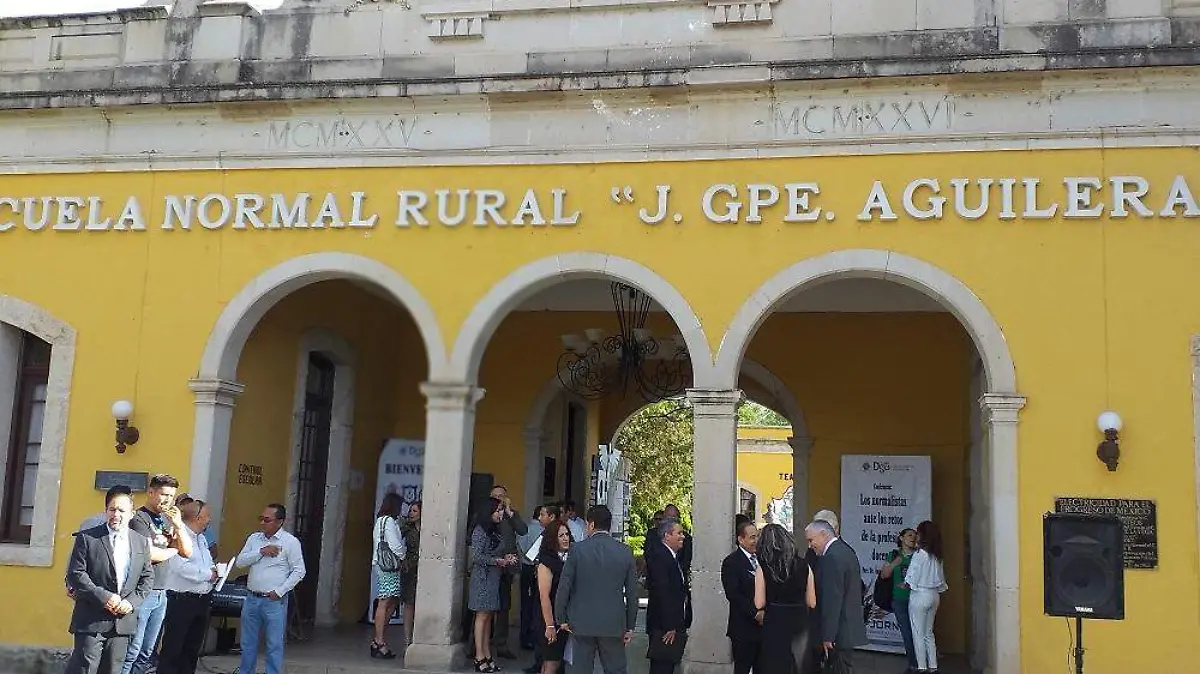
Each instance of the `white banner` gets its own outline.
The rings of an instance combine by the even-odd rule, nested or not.
[[[897,547],[896,537],[903,528],[915,528],[918,523],[931,518],[931,465],[929,456],[898,456],[844,455],[842,459],[841,488],[842,492],[841,537],[855,549],[860,562],[862,578],[868,591],[864,599],[869,601],[879,569],[883,566],[889,553]],[[868,650],[903,653],[903,642],[894,614],[880,616],[877,612],[867,625]]]
[[[387,493],[398,493],[403,500],[402,518],[407,516],[410,503],[422,500],[423,486],[423,472],[424,440],[415,440],[392,439],[387,441],[381,453],[378,466],[377,489],[373,512],[377,511]],[[375,604],[378,590],[376,568],[372,565],[371,574],[368,622],[373,624]],[[402,612],[398,607],[389,624],[402,624]],[[373,540],[372,551],[377,543]]]

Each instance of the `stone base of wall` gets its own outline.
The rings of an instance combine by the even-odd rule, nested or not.
[[[0,643],[0,674],[61,674],[70,655],[70,649],[43,646],[29,646],[5,644]]]

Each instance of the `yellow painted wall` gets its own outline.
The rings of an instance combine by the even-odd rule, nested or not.
[[[791,452],[757,450],[755,441],[786,444],[792,433],[791,427],[776,428],[739,426],[737,431],[738,449],[736,465],[738,484],[749,488],[757,493],[759,498],[756,508],[755,521],[762,521],[768,505],[772,499],[782,497],[784,493],[792,484],[793,458]]]
[[[1190,637],[1200,623],[1189,339],[1200,331],[1197,285],[1200,232],[1196,218],[1001,221],[992,214],[978,221],[961,221],[951,210],[942,221],[856,222],[873,179],[885,180],[897,209],[904,184],[914,178],[1035,176],[1056,187],[1067,176],[1141,175],[1153,184],[1148,202],[1157,211],[1175,174],[1183,172],[1200,192],[1196,150],[1161,148],[905,155],[603,165],[183,171],[7,176],[0,191],[11,196],[95,194],[118,206],[131,194],[140,198],[152,227],[147,232],[0,232],[0,292],[37,304],[75,327],[78,339],[53,569],[6,567],[0,574],[0,592],[15,602],[46,606],[35,618],[0,628],[0,642],[61,644],[68,605],[60,590],[71,530],[99,501],[92,485],[95,470],[160,470],[187,475],[195,409],[185,382],[195,374],[205,342],[224,305],[256,275],[285,260],[316,251],[344,251],[378,259],[408,278],[432,305],[449,349],[473,304],[501,278],[526,262],[564,251],[600,251],[640,261],[672,283],[696,310],[715,349],[730,319],[759,285],[788,265],[826,252],[854,248],[888,249],[926,260],[958,278],[980,298],[1001,326],[1017,366],[1019,391],[1030,399],[1019,426],[1022,650],[1026,671],[1039,674],[1059,667],[1068,642],[1060,621],[1043,617],[1040,516],[1062,495],[1152,498],[1158,502],[1160,568],[1127,573],[1127,620],[1089,625],[1089,670],[1098,674],[1148,668],[1159,672],[1200,657],[1200,646]],[[870,337],[875,348],[904,353],[907,365],[935,356],[942,347],[850,319],[810,366],[783,373],[817,338],[798,330],[776,337],[774,353],[762,353],[767,323],[751,354],[795,388],[817,437],[814,471],[826,470],[835,452],[869,445],[902,450],[870,424],[848,436],[858,422],[831,400],[862,402],[853,382],[872,381],[894,393],[878,419],[904,411],[908,432],[949,444],[964,442],[966,394],[950,394],[951,371],[900,367],[911,376],[879,376],[871,352],[848,348]],[[374,230],[167,232],[158,230],[164,194],[366,190],[382,221]],[[510,216],[523,189],[567,187],[569,207],[584,212],[575,228],[393,228],[395,190],[461,187],[502,189],[514,196],[503,212]],[[762,225],[711,224],[700,217],[699,196],[710,184],[821,180],[820,205],[837,213],[836,222],[783,224],[780,205],[767,210]],[[650,227],[637,221],[637,208],[612,202],[610,187],[629,184],[642,195],[667,182],[683,222]],[[1111,474],[1095,458],[1095,416],[1110,407],[1126,420],[1121,469]],[[520,447],[519,418],[486,410],[506,404],[498,386],[482,382],[490,391],[479,411],[485,424],[512,424],[477,461],[497,465],[487,453]],[[111,451],[111,402],[131,398],[143,440],[121,457]],[[935,484],[953,485],[964,464],[935,458]],[[954,404],[957,421],[942,419],[936,428],[917,423]],[[814,486],[813,506],[836,504],[837,494]],[[815,375],[836,365],[855,376],[848,380]],[[516,488],[520,470],[501,466],[501,478]],[[557,354],[557,332],[537,343]],[[390,388],[419,401],[417,392],[393,382]],[[849,441],[833,450],[821,435]],[[550,376],[547,370],[528,386],[533,392]],[[953,497],[938,491],[934,507]]]
[[[939,650],[950,653],[965,651],[968,628],[969,589],[965,581],[966,528],[966,486],[964,469],[969,441],[968,425],[970,342],[954,318],[948,314],[776,314],[765,323],[750,348],[750,357],[774,372],[796,396],[814,442],[810,457],[809,511],[827,508],[841,513],[841,455],[846,454],[881,454],[930,455],[932,462],[933,499],[932,514],[944,534],[946,575],[950,590],[943,595],[936,622]]]

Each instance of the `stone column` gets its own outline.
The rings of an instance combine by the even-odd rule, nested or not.
[[[799,537],[807,525],[812,514],[809,510],[809,468],[813,439],[809,437],[789,437],[788,442],[792,449],[793,459],[792,482],[793,496],[792,500],[793,530],[794,535]]]
[[[527,426],[523,431],[523,438],[525,450],[525,469],[524,502],[520,513],[526,517],[531,517],[536,506],[540,504],[543,492],[542,487],[544,473],[543,466],[543,445],[546,435],[541,427]]]
[[[211,515],[208,537],[211,542],[219,541],[223,512],[223,496],[226,480],[231,422],[236,400],[244,391],[244,384],[219,378],[192,379],[187,384],[193,392],[196,411],[191,464],[187,490],[206,500],[209,504]]]
[[[1022,396],[1006,393],[985,393],[979,398],[985,426],[986,471],[990,495],[991,537],[987,543],[988,557],[991,566],[992,642],[989,649],[989,670],[998,674],[1019,674],[1020,650],[1019,574],[1020,568],[1018,503],[1017,420],[1026,399]]]
[[[405,654],[405,667],[412,669],[451,671],[465,666],[465,658],[458,642],[462,592],[466,565],[466,515],[472,457],[475,406],[485,393],[482,389],[463,383],[430,382],[421,385],[421,390],[427,400],[426,444],[419,570],[420,595],[432,600],[417,603],[413,642]]]
[[[693,408],[695,432],[694,437],[695,476],[693,522],[693,555],[691,571],[694,618],[685,656],[684,674],[711,674],[728,671],[732,668],[731,645],[725,634],[728,611],[720,576],[722,561],[733,548],[734,500],[729,497],[736,489],[736,410],[745,397],[740,390],[688,389],[687,397]]]

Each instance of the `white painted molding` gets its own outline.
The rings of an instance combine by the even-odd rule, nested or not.
[[[487,344],[503,319],[518,305],[541,290],[570,279],[581,278],[595,278],[618,281],[637,287],[658,302],[672,318],[683,337],[689,351],[693,370],[694,386],[705,388],[712,380],[712,356],[703,328],[691,306],[678,290],[654,271],[634,261],[602,253],[580,252],[552,256],[526,264],[499,281],[476,304],[459,331],[451,354],[447,378],[458,381],[475,381]]]
[[[989,553],[992,570],[991,586],[992,630],[990,669],[998,674],[1020,674],[1021,649],[1020,626],[1020,529],[1019,514],[1017,425],[1019,412],[1025,405],[1025,397],[1010,393],[985,393],[980,399],[987,442],[988,482],[985,486],[991,507]]]
[[[201,362],[198,378],[234,380],[242,349],[254,328],[271,307],[291,293],[306,286],[325,280],[344,279],[368,282],[384,290],[412,317],[422,338],[428,360],[430,378],[437,379],[445,365],[445,343],[432,308],[417,289],[393,269],[375,260],[358,255],[336,252],[323,252],[292,258],[264,272],[249,282],[226,306],[209,337]]]
[[[713,27],[726,27],[758,25],[762,26],[769,25],[773,22],[773,18],[771,5],[779,0],[709,0],[708,5],[712,13]]]
[[[72,327],[42,308],[12,296],[0,294],[0,321],[31,334],[48,343],[52,346],[38,469],[35,484],[33,519],[30,544],[0,544],[0,565],[51,567],[54,560],[55,534],[62,477],[62,473],[77,335]]]
[[[1200,335],[1194,335],[1191,340],[1191,352],[1192,370],[1191,374],[1193,411],[1194,457],[1195,503],[1197,519],[1197,531],[1198,557],[1200,557]]]
[[[747,358],[743,358],[740,367],[740,374],[747,377],[761,385],[774,399],[782,409],[778,410],[786,417],[791,425],[793,437],[804,438],[809,437],[807,423],[800,405],[793,392],[772,372],[760,363]]]
[[[484,39],[484,23],[490,16],[490,12],[475,13],[423,14],[423,18],[427,21],[428,26],[427,36],[434,41]]]
[[[715,378],[729,386],[736,385],[739,363],[758,329],[777,306],[792,295],[811,285],[846,278],[874,278],[902,284],[937,300],[956,316],[972,339],[983,360],[989,391],[1016,392],[1016,373],[1009,349],[999,325],[977,296],[963,283],[938,267],[915,258],[885,250],[854,249],[833,252],[801,261],[776,274],[751,295],[737,312],[720,344],[715,367]]]
[[[303,427],[310,354],[317,353],[331,360],[335,366],[333,401],[322,512],[322,536],[316,597],[316,625],[325,627],[337,625],[344,543],[348,513],[348,476],[351,454],[356,393],[357,357],[351,344],[339,335],[323,328],[313,328],[301,335],[294,388],[290,454],[285,505],[293,515],[288,521],[288,530],[292,531],[297,512],[298,473]]]
[[[215,378],[189,380],[188,385],[194,396],[195,414],[193,443],[188,488],[189,492],[206,500],[209,504],[211,515],[208,537],[213,543],[219,540],[223,514],[223,503],[228,455],[228,447],[232,416],[236,400],[244,391],[245,387],[243,383]]]
[[[522,511],[526,517],[532,516],[534,508],[541,503],[543,482],[544,446],[546,439],[546,434],[540,426],[535,427],[525,426],[522,436],[525,449],[524,501],[522,505]]]

